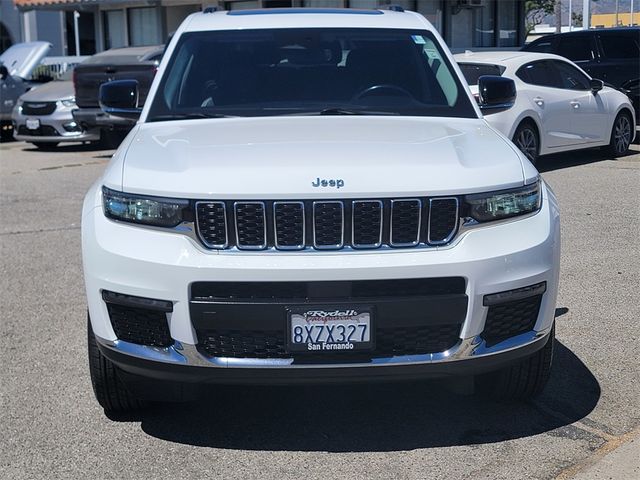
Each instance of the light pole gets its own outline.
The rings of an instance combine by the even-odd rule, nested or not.
[[[572,31],[572,0],[569,0],[569,31]]]
[[[590,28],[590,0],[583,0],[583,29],[586,29],[585,30]]]
[[[80,16],[80,14],[77,10],[73,12],[74,20],[74,26],[75,44],[75,48],[76,56],[80,56],[80,48],[79,31],[78,20]]]

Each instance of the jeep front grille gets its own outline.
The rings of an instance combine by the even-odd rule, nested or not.
[[[206,248],[214,249],[237,248],[243,250],[263,250],[271,247],[280,250],[334,250],[346,247],[357,249],[373,249],[385,246],[394,248],[444,245],[453,239],[457,231],[459,220],[458,198],[454,197],[441,198],[379,199],[309,201],[196,201],[196,224],[198,236]]]

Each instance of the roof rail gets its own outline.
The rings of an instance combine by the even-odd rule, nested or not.
[[[217,11],[219,9],[215,6],[210,6],[205,8],[204,7],[203,13],[213,13]]]
[[[386,9],[391,11],[398,12],[403,12],[405,11],[403,7],[399,5],[393,4],[388,6],[387,7]]]

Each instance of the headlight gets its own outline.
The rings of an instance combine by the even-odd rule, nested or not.
[[[467,216],[468,216],[479,222],[485,222],[503,219],[535,212],[539,210],[541,206],[541,195],[540,180],[538,179],[535,183],[514,189],[489,193],[469,195],[465,197],[465,202],[467,206]]]
[[[67,99],[59,101],[60,104],[65,107],[75,107],[76,105],[75,99]]]
[[[182,223],[185,211],[189,206],[189,200],[155,197],[119,192],[103,187],[103,208],[105,216],[116,220],[153,226],[166,227],[174,227]]]

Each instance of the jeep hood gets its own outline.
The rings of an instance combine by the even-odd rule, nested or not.
[[[17,76],[26,79],[30,78],[32,72],[42,61],[52,47],[51,43],[40,41],[15,44],[7,49],[0,57],[0,62],[8,69],[10,76]]]
[[[519,155],[506,139],[493,130],[481,119],[464,119],[417,117],[324,116],[320,117],[269,117],[189,120],[140,124],[126,145],[121,181],[117,183],[116,165],[105,179],[108,186],[135,193],[190,198],[247,199],[286,199],[396,196],[401,197],[459,194],[519,186],[524,183],[523,165]],[[344,187],[313,185],[319,180],[343,180]]]

